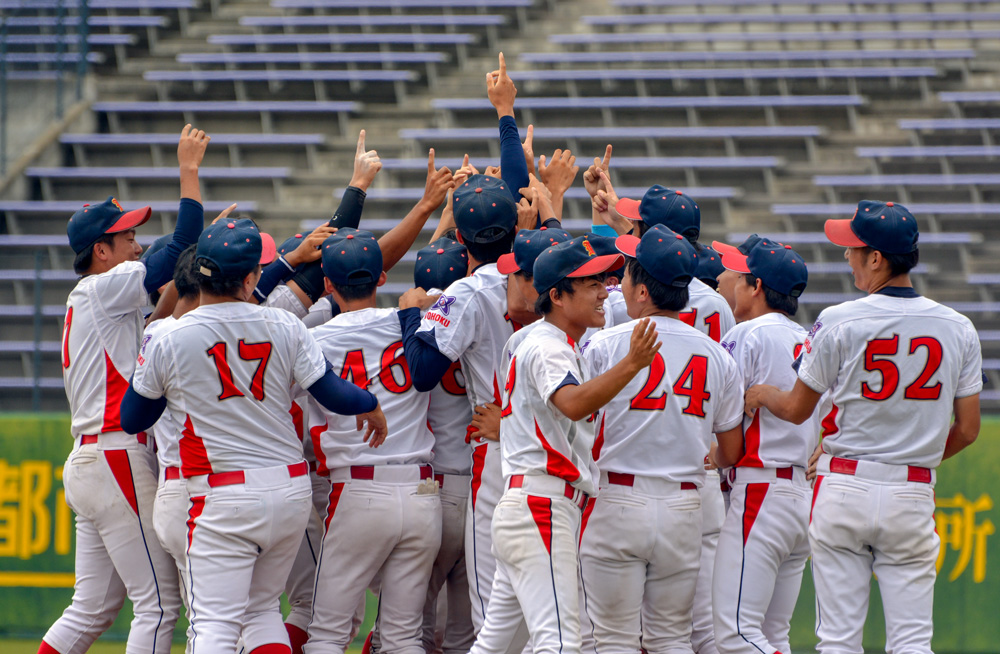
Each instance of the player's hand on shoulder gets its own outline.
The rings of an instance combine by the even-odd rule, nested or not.
[[[662,344],[658,339],[656,324],[647,318],[643,318],[635,325],[630,340],[630,348],[625,360],[629,363],[636,374],[650,365]]]
[[[745,411],[746,415],[752,417],[755,411],[763,406],[765,401],[766,395],[773,390],[778,390],[776,387],[762,384],[749,387],[745,392]]]
[[[387,436],[387,424],[386,419],[379,404],[373,411],[357,415],[356,417],[357,431],[365,430],[365,434],[363,438],[363,442],[367,442],[369,447],[376,448],[380,446],[385,440]]]
[[[193,128],[190,124],[186,124],[182,130],[179,141],[177,153],[179,164],[181,168],[190,169],[197,169],[201,164],[208,144],[211,139],[204,131]]]
[[[423,311],[429,309],[437,300],[441,296],[437,295],[428,295],[424,288],[417,287],[408,290],[401,295],[399,301],[399,309],[404,310],[410,308],[418,308]]]
[[[470,424],[477,429],[477,436],[489,441],[495,442],[499,442],[500,434],[501,408],[492,402],[484,405],[474,407],[474,415]]]

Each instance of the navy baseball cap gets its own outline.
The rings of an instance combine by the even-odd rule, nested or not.
[[[468,254],[466,248],[456,241],[445,237],[441,237],[418,251],[414,272],[414,280],[415,286],[425,289],[445,289],[452,283],[468,275]]]
[[[749,235],[741,244],[735,247],[743,254],[748,255],[753,248],[764,239],[756,233]]]
[[[617,212],[628,219],[646,222],[649,226],[663,224],[679,234],[692,230],[700,233],[700,210],[694,200],[679,190],[673,190],[656,184],[648,189],[641,201],[621,197],[614,207]]]
[[[133,229],[145,223],[151,217],[151,208],[147,206],[126,212],[118,201],[112,196],[100,204],[86,204],[71,216],[67,225],[67,233],[71,247],[78,254],[85,252],[99,239],[106,234],[112,234]]]
[[[557,228],[550,229],[543,227],[536,230],[519,230],[515,238],[512,252],[501,256],[497,262],[498,272],[505,275],[513,273],[519,270],[532,274],[535,261],[539,254],[547,248],[558,243],[570,241],[573,237],[567,231]]]
[[[713,241],[713,247],[722,254],[722,262],[725,268],[738,273],[751,274],[760,279],[763,285],[779,293],[793,297],[799,297],[806,288],[808,280],[808,271],[802,256],[787,245],[764,238],[750,250],[749,254],[744,254],[736,247]]]
[[[502,239],[515,228],[517,217],[517,206],[507,184],[502,180],[482,175],[473,175],[455,191],[453,208],[455,220],[458,230],[464,241],[478,243],[491,243]]]
[[[586,237],[599,255],[618,254],[619,252],[616,245],[616,238],[590,233]],[[608,275],[613,275],[619,278],[622,276],[625,263],[623,259],[622,265],[618,267],[607,270]]]
[[[644,270],[661,283],[670,286],[683,288],[688,286],[697,269],[699,257],[697,250],[685,237],[675,232],[664,225],[659,224],[651,227],[641,238],[631,235],[618,236],[616,243],[619,251],[626,255],[637,259]]]
[[[708,246],[703,244],[699,244],[699,253],[698,264],[695,274],[696,278],[711,286],[716,287],[718,282],[717,278],[725,269],[721,259],[721,255],[715,250]]]
[[[824,228],[827,238],[834,244],[846,247],[870,247],[876,250],[890,254],[909,254],[916,250],[919,233],[916,219],[905,206],[892,202],[881,202],[864,200],[859,203],[854,216],[850,219],[831,219],[826,221]]]
[[[244,276],[252,271],[256,266],[272,262],[275,256],[274,242],[270,236],[263,235],[251,219],[236,219],[234,220],[223,220],[209,226],[200,235],[195,256],[201,275],[212,277],[213,271],[200,263],[204,260],[213,263],[223,276]]]
[[[538,293],[544,293],[565,278],[575,278],[593,276],[621,266],[625,258],[620,254],[598,255],[586,236],[582,236],[549,247],[539,254],[533,266],[533,286]]]
[[[140,261],[145,261],[153,254],[161,250],[169,244],[173,237],[173,233],[169,234],[163,235],[155,239],[145,250],[140,257]]]
[[[285,255],[295,250],[301,243],[305,239],[305,235],[298,233],[293,236],[288,238],[279,246],[277,246],[276,251],[278,255]]]
[[[322,267],[325,276],[335,284],[345,286],[377,283],[383,270],[383,257],[376,238],[371,232],[349,228],[340,228],[337,232],[326,239],[323,244]]]

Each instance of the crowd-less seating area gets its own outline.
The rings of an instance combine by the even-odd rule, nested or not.
[[[186,121],[203,128],[213,137],[201,174],[208,218],[232,202],[279,238],[317,225],[331,214],[347,181],[359,128],[382,157],[383,169],[368,195],[363,225],[380,234],[391,228],[422,194],[428,148],[435,147],[437,165],[459,166],[466,152],[480,169],[499,162],[496,122],[481,80],[503,49],[518,89],[517,116],[522,134],[533,123],[535,156],[569,146],[584,166],[614,144],[611,175],[621,196],[638,196],[653,182],[684,190],[700,201],[704,239],[739,239],[751,232],[774,235],[799,249],[810,263],[810,287],[802,299],[801,320],[808,324],[823,307],[857,295],[840,249],[827,243],[821,228],[828,217],[849,217],[860,198],[905,202],[922,222],[917,290],[969,314],[980,329],[991,385],[987,409],[1000,409],[1000,296],[999,224],[1000,87],[995,55],[1000,48],[1000,1],[926,2],[901,0],[373,0],[90,0],[88,59],[97,92],[94,130],[63,132],[42,161],[22,172],[24,193],[0,197],[0,309],[7,323],[0,344],[0,389],[21,403],[37,381],[48,407],[63,408],[58,347],[64,297],[75,281],[64,235],[66,217],[80,204],[114,194],[127,206],[151,203],[155,217],[141,233],[143,244],[172,227],[176,208],[175,136]],[[19,8],[9,26],[7,65],[12,75],[53,77],[73,58],[81,18],[68,0],[1,1],[0,10]],[[579,179],[565,200],[565,227],[582,232],[590,225],[589,200]],[[385,302],[408,286],[414,257],[411,253],[391,272]],[[434,217],[422,232],[421,242],[433,231]]]

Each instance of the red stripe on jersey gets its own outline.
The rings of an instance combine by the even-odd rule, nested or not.
[[[581,520],[580,537],[579,543],[582,545],[582,540],[589,521],[589,519],[594,509],[596,501],[591,498],[584,509]]]
[[[815,504],[824,476],[816,476],[813,487],[813,492],[809,521],[811,525],[813,515],[813,511]]]
[[[538,528],[543,543],[549,555],[551,556],[552,550],[552,525],[551,504],[552,500],[550,498],[531,495],[527,495],[527,503],[533,518]]]
[[[536,420],[535,422],[536,433],[546,454],[546,473],[553,476],[560,478],[570,483],[577,481],[581,477],[580,473],[570,460],[552,447],[542,433]]]
[[[835,434],[839,431],[836,419],[839,412],[839,408],[836,404],[832,404],[832,407],[829,413],[825,416],[821,422],[822,431],[821,434],[821,438]]]
[[[302,441],[304,436],[303,409],[295,402],[293,402],[289,412],[292,418],[295,432],[299,440]]]
[[[768,491],[770,484],[766,483],[753,483],[747,485],[744,510],[743,515],[743,544],[745,546],[755,521],[759,513],[763,501]]]
[[[736,465],[739,467],[763,467],[763,463],[759,455],[760,439],[760,420],[761,410],[757,410],[755,413],[751,423],[745,433],[745,454]]]
[[[345,483],[334,483],[332,486],[328,504],[327,513],[324,524],[325,526],[325,530],[328,532],[331,521],[335,513],[345,486]]]
[[[484,443],[479,445],[474,448],[473,453],[471,488],[471,500],[473,512],[475,511],[477,495],[482,483],[482,475],[484,468],[488,445]]]
[[[181,470],[185,478],[200,475],[214,473],[202,439],[196,435],[190,415],[186,414],[186,418],[179,445],[181,460]]]
[[[595,462],[599,459],[604,442],[605,414],[602,413],[601,420],[597,436],[595,439],[594,445],[592,449],[592,455]]]
[[[497,406],[502,407],[502,396],[499,387],[496,372],[494,372],[493,380],[494,402]]]
[[[105,404],[103,423],[101,432],[121,431],[120,418],[120,406],[128,387],[128,383],[117,370],[105,349],[106,377]]]
[[[317,474],[324,476],[329,474],[326,458],[321,446],[321,434],[325,432],[328,428],[328,422],[322,425],[318,425],[310,428],[310,434],[314,453],[317,460]]]
[[[197,518],[201,515],[204,509],[205,500],[205,496],[195,496],[191,498],[191,506],[189,507],[187,524],[188,532],[188,553],[190,550]]]
[[[125,498],[136,515],[138,515],[137,499],[127,450],[105,450],[104,454],[113,475]]]

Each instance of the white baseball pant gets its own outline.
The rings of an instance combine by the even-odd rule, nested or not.
[[[67,504],[76,514],[76,578],[72,602],[44,636],[44,642],[62,654],[82,654],[114,621],[127,595],[132,602],[134,614],[125,653],[169,653],[174,626],[179,615],[181,602],[176,565],[159,543],[153,527],[153,506],[157,488],[156,459],[145,438],[117,432],[78,438],[65,466],[63,476]]]
[[[702,526],[702,545],[700,567],[692,614],[692,631],[691,644],[695,654],[719,654],[715,643],[712,593],[713,585],[713,574],[716,548],[726,512],[718,471],[706,471],[706,478],[700,490],[703,519]]]
[[[863,629],[867,613],[872,573],[876,574],[883,603],[886,627],[886,651],[896,654],[927,654],[931,653],[933,594],[940,540],[935,530],[934,471],[926,468],[836,458],[823,454],[819,460],[809,535],[816,592],[818,651],[824,654],[861,654]]]
[[[602,472],[599,496],[588,509],[580,543],[580,564],[586,595],[586,612],[592,623],[596,651],[602,654],[633,654],[641,649],[651,654],[691,653],[691,615],[700,562],[702,523],[700,496],[694,484],[683,484],[652,477]]]
[[[546,475],[516,476],[510,478],[509,487],[497,505],[493,520],[493,548],[496,556],[497,568],[485,622],[470,653],[483,654],[487,646],[502,643],[512,624],[516,624],[515,615],[520,612],[528,628],[534,653],[571,654],[581,652],[581,629],[578,548],[582,511],[587,498],[560,479]]]
[[[477,635],[482,628],[491,594],[496,564],[493,551],[492,522],[496,506],[503,492],[504,481],[501,469],[501,455],[499,443],[478,444],[473,451],[472,480],[467,512],[465,536],[465,556],[474,630]]]
[[[297,464],[196,476],[186,480],[191,499],[188,521],[188,542],[187,557],[193,654],[214,654],[234,651],[241,635],[247,652],[252,653],[258,649],[279,651],[290,646],[281,615],[279,598],[290,571],[312,508],[308,465],[303,461]]]
[[[285,619],[285,625],[288,632],[293,654],[299,654],[307,638],[307,629],[312,610],[312,599],[315,582],[315,572],[323,535],[323,520],[320,516],[325,515],[330,489],[329,480],[311,471],[310,477],[314,510],[310,512],[307,526],[304,532],[288,578],[285,584],[285,591],[290,608],[289,613]]]
[[[421,643],[423,610],[428,582],[441,539],[441,504],[430,465],[377,465],[331,470],[331,491],[325,523],[326,530],[317,567],[312,616],[308,630],[309,640],[303,650],[306,654],[343,653],[350,644],[355,611],[372,581],[380,572],[380,651],[389,654],[424,654]]]
[[[811,493],[803,468],[795,467],[781,469],[740,467],[732,470],[731,509],[722,528],[716,553],[713,590],[716,647],[723,654],[759,654],[790,653],[789,630],[809,549],[807,534]]]
[[[152,518],[155,532],[163,549],[176,563],[181,595],[186,614],[190,616],[186,574],[186,522],[188,517],[189,497],[187,492],[186,483],[177,467],[160,468],[159,475],[159,484],[154,502]],[[189,640],[191,635],[189,626],[187,635]]]

